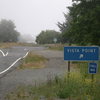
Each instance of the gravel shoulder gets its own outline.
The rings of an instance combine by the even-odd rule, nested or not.
[[[48,80],[48,78],[52,77],[52,78],[57,75],[62,75],[66,72],[67,68],[67,64],[66,63],[63,59],[63,52],[61,51],[44,50],[43,50],[33,50],[35,54],[36,53],[45,57],[49,59],[47,63],[46,61],[46,67],[41,69],[26,69],[22,70],[24,69],[20,70],[16,69],[9,73],[7,75],[0,79],[0,98],[1,96],[0,100],[6,100],[2,98],[4,97],[4,96],[12,90],[16,88],[17,86],[24,85],[28,85],[41,84],[39,83],[44,82]]]

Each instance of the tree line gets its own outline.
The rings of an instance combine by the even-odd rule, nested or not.
[[[18,38],[20,34],[16,29],[16,27],[13,21],[4,19],[3,18],[0,22],[0,42],[17,42],[18,40]]]
[[[100,1],[98,0],[73,0],[73,3],[71,7],[68,7],[69,11],[69,13],[68,14],[64,14],[65,18],[65,22],[62,23],[58,22],[58,27],[59,27],[62,34],[62,43],[73,43],[81,45],[100,45]]]
[[[65,20],[64,22],[58,22],[57,24],[60,30],[59,35],[59,42],[64,43],[76,44],[81,45],[100,45],[100,1],[98,0],[72,0],[73,4],[71,5],[73,6],[67,7],[69,9],[69,13],[65,14],[67,13],[64,14]],[[42,31],[37,37],[36,39],[37,43],[42,43],[40,44],[48,43],[53,43],[52,38],[51,38],[52,37],[50,36],[57,32],[55,32],[51,33],[53,32],[51,30],[48,34],[48,31]],[[50,40],[48,39],[52,39]],[[49,42],[51,41],[52,41],[52,42]],[[51,35],[48,35],[49,34]]]
[[[44,30],[46,31],[41,31],[40,33],[36,38],[36,42],[39,44],[52,44],[56,42],[57,43],[60,43],[61,39],[61,37],[60,32],[58,32],[54,30]],[[56,38],[56,41],[55,40]]]

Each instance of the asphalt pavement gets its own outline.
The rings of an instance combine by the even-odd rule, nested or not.
[[[25,46],[21,47],[23,46],[19,46],[17,47],[13,47],[5,49],[0,49],[2,52],[0,52],[0,77],[10,71],[8,70],[11,70],[12,66],[14,68],[19,62],[19,61],[24,58],[22,57],[26,57],[24,56],[29,52],[33,50],[42,50],[46,48],[42,47],[31,47]]]
[[[43,47],[36,47],[20,46],[16,46],[11,48],[5,49],[1,49],[4,54],[3,55],[0,51],[0,72],[2,72],[9,68],[9,70],[8,70],[2,74],[0,76],[0,100],[5,100],[4,98],[6,94],[7,94],[19,86],[24,85],[32,85],[40,83],[45,82],[49,79],[55,77],[57,75],[61,75],[65,73],[67,68],[65,61],[63,59],[63,52],[61,51],[56,51],[48,50],[47,48]],[[19,70],[15,68],[18,67],[19,64],[21,59],[23,59],[23,57],[28,53],[26,52],[31,52],[29,51],[34,51],[34,53],[41,55],[47,58],[49,60],[46,63],[46,67],[41,69],[29,69]],[[8,67],[11,66],[10,68]]]

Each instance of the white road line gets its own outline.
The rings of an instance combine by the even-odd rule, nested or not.
[[[4,52],[1,50],[0,51],[1,52],[3,56],[5,56]]]
[[[23,58],[27,58],[26,57],[29,53],[28,51],[25,55],[24,57],[23,55]]]
[[[8,51],[5,55],[6,57],[8,55]]]
[[[6,72],[12,67],[20,60],[23,59],[21,57],[19,58],[14,62],[13,62],[11,66],[10,66],[5,70],[1,72],[0,71],[0,75]]]
[[[23,50],[28,50],[26,48]]]
[[[8,51],[5,55],[4,53],[1,49],[0,51],[4,57],[8,55]]]
[[[6,69],[4,71],[0,72],[0,75],[6,72],[12,67],[19,61],[23,58],[25,58],[28,54],[30,52],[27,52],[24,57],[21,57],[19,58],[14,62]],[[6,55],[8,54],[7,52]]]

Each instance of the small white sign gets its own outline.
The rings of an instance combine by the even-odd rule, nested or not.
[[[57,41],[57,37],[56,39],[55,37],[53,41],[56,43]]]

